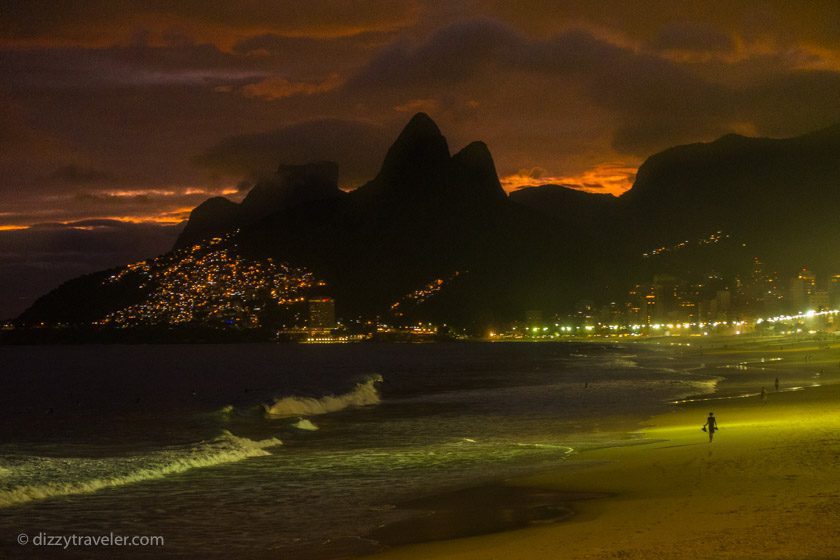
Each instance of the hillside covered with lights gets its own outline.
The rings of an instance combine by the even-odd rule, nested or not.
[[[755,294],[745,290],[744,307],[766,297],[767,286],[777,291],[773,305],[783,308],[781,284],[805,264],[824,276],[840,271],[840,157],[840,126],[792,139],[773,140],[728,136],[711,143],[680,146],[652,156],[640,167],[634,187],[621,197],[589,194],[556,185],[524,189],[507,196],[501,187],[489,148],[475,141],[453,155],[433,119],[422,113],[414,116],[388,151],[376,177],[351,193],[338,189],[338,168],[330,162],[280,166],[275,176],[256,185],[240,204],[216,196],[195,209],[172,253],[119,269],[75,279],[43,297],[18,319],[22,324],[175,325],[279,326],[294,321],[281,311],[315,291],[335,298],[338,314],[346,320],[400,322],[430,321],[476,328],[522,319],[527,310],[542,310],[547,315],[574,310],[583,301],[595,306],[611,303],[625,314],[627,294],[655,278],[674,277],[699,301],[755,282]],[[762,278],[749,280],[760,258]]]

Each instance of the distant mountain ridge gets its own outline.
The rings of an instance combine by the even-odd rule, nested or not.
[[[193,210],[185,227],[175,243],[175,248],[183,247],[209,237],[230,231],[236,228],[250,225],[269,215],[300,204],[340,197],[345,194],[338,187],[338,166],[333,162],[316,162],[302,165],[280,165],[275,175],[270,179],[257,183],[248,193],[241,203],[237,204],[224,197],[214,197],[207,200]]]
[[[270,259],[306,269],[326,281],[328,292],[335,297],[341,317],[374,317],[391,321],[395,302],[422,301],[405,320],[427,320],[480,327],[522,317],[525,309],[563,310],[579,299],[619,299],[630,284],[656,272],[640,256],[651,248],[726,230],[744,251],[754,251],[783,272],[806,265],[827,269],[837,264],[840,235],[840,126],[794,138],[776,140],[729,135],[710,143],[677,146],[649,157],[639,169],[633,188],[620,197],[586,193],[556,185],[527,188],[506,195],[499,182],[492,156],[484,143],[475,141],[453,155],[435,122],[425,113],[414,115],[388,151],[377,177],[350,193],[337,188],[338,166],[329,162],[280,167],[276,176],[255,186],[240,205],[223,198],[208,199],[193,211],[176,247],[183,247],[238,230],[226,243],[254,262]],[[119,285],[108,286],[109,302],[88,306],[66,304],[81,294],[96,298],[92,285],[101,274],[69,282],[37,302],[20,319],[25,322],[89,321],[106,311],[138,302],[121,302]],[[719,265],[707,250],[686,265],[699,271]],[[428,285],[437,286],[433,297],[414,298],[410,295]]]

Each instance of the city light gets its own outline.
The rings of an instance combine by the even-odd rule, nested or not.
[[[237,254],[235,246],[229,243],[229,237],[217,237],[161,257],[128,265],[104,281],[105,286],[119,283],[140,293],[141,301],[108,314],[98,323],[124,326],[201,323],[228,326],[256,327],[260,325],[260,315],[268,303],[287,306],[304,302],[306,291],[323,282],[317,282],[311,272],[269,259],[249,259]]]

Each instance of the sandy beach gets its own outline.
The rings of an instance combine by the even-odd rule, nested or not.
[[[836,342],[735,338],[692,343],[677,350],[680,360],[709,370],[710,377],[723,377],[714,394],[675,404],[670,412],[647,420],[624,446],[578,452],[552,470],[474,491],[514,497],[481,507],[470,506],[474,499],[443,497],[428,499],[417,516],[425,542],[409,544],[412,523],[391,529],[390,541],[395,547],[374,557],[381,559],[595,559],[712,558],[819,559],[840,558],[840,344]],[[504,520],[507,513],[511,526],[529,524],[526,528],[452,539],[454,526],[470,527],[470,517],[482,518],[480,525],[487,527],[486,516]],[[555,518],[523,515],[522,496],[531,496],[534,510],[545,512],[548,503],[560,513]],[[709,411],[714,411],[720,427],[712,444],[701,428]],[[672,345],[680,340],[670,339],[660,344]],[[430,528],[438,517],[439,531]],[[565,495],[565,507],[556,504]],[[380,533],[388,540],[388,527]]]

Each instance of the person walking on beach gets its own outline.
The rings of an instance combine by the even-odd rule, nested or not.
[[[775,391],[779,392],[779,386],[780,386],[779,382],[779,378],[777,376],[775,379]]]
[[[709,442],[712,443],[714,434],[718,429],[716,419],[713,412],[710,412],[706,422],[703,426],[703,431],[708,431],[709,437]]]

